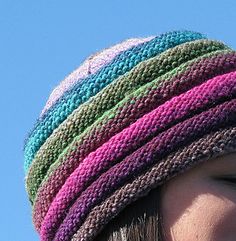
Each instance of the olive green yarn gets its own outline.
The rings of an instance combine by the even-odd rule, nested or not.
[[[34,201],[38,189],[44,179],[47,180],[48,174],[59,165],[59,160],[69,150],[70,146],[74,144],[74,139],[80,138],[81,133],[85,132],[85,135],[90,130],[89,125],[93,124],[96,119],[98,122],[102,122],[103,116],[107,111],[110,113],[112,108],[121,100],[125,98],[135,90],[147,82],[152,80],[176,67],[180,64],[190,60],[192,58],[198,57],[203,54],[219,50],[230,49],[222,43],[217,41],[205,40],[198,40],[189,43],[185,43],[170,49],[163,53],[146,61],[141,62],[125,75],[118,78],[116,82],[110,84],[109,88],[105,88],[95,96],[91,98],[71,114],[52,134],[43,145],[37,153],[28,174],[27,181],[27,188],[31,201]],[[109,118],[114,118],[114,113]],[[60,138],[64,140],[64,142],[60,142]],[[76,126],[71,125],[79,122]],[[45,148],[50,145],[50,149]],[[65,137],[60,137],[60,135],[64,135]],[[54,167],[54,163],[58,163]],[[67,146],[71,143],[69,147]]]
[[[86,131],[79,136],[77,136],[75,140],[65,149],[56,162],[51,165],[50,168],[41,185],[42,187],[46,182],[47,180],[56,168],[65,161],[67,156],[81,144],[83,140],[87,139],[91,136],[99,129],[103,127],[103,125],[109,121],[109,116],[112,114],[118,113],[118,109],[124,107],[126,103],[129,103],[129,100],[132,101],[134,96],[137,96],[140,98],[144,96],[145,98],[145,93],[147,94],[149,89],[153,89],[157,86],[161,86],[162,83],[166,83],[172,77],[176,77],[189,69],[193,70],[198,68],[198,64],[192,69],[191,65],[195,63],[196,64],[202,60],[212,57],[213,58],[219,56],[224,56],[225,54],[234,53],[236,54],[235,51],[227,50],[220,50],[210,53],[206,54],[197,58],[196,60],[192,60],[185,63],[181,65],[177,68],[172,70],[164,75],[159,77],[150,83],[145,84],[147,85],[141,87],[134,92],[129,96],[128,96],[120,102],[115,107],[108,111],[104,113],[103,118],[99,118],[99,120],[96,120],[94,124],[86,129]],[[35,204],[37,200],[37,195],[34,203]],[[79,141],[76,143],[77,139]],[[138,93],[140,94],[139,97]]]

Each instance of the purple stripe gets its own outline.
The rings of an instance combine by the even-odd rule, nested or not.
[[[80,162],[88,153],[93,151],[108,140],[113,135],[133,122],[141,116],[159,105],[170,98],[175,94],[176,95],[196,85],[201,83],[207,79],[215,76],[218,74],[227,72],[234,69],[235,71],[235,64],[236,58],[235,53],[230,53],[232,54],[222,55],[209,59],[205,59],[198,63],[194,63],[189,70],[184,73],[177,76],[170,81],[168,81],[168,85],[155,89],[155,91],[150,91],[149,95],[137,101],[131,109],[129,105],[123,108],[121,114],[110,121],[100,130],[93,131],[79,147],[69,155],[65,161],[53,172],[47,181],[39,188],[33,212],[33,217],[35,225],[39,231],[42,222],[52,201],[70,174],[76,169]],[[140,103],[143,103],[143,108],[140,108]],[[136,108],[140,111],[130,111]],[[123,120],[119,121],[119,125],[117,125],[117,120]],[[231,59],[231,62],[226,60]],[[157,96],[154,99],[153,96]],[[56,184],[54,180],[57,180]]]
[[[128,128],[112,138],[99,149],[87,157],[69,178],[54,200],[45,218],[41,232],[43,234],[50,233],[50,230],[54,230],[53,226],[57,226],[62,218],[64,218],[66,212],[71,203],[84,189],[88,185],[112,165],[126,156],[139,147],[155,135],[187,117],[200,111],[205,108],[209,108],[209,106],[223,100],[229,96],[236,91],[235,85],[236,79],[236,72],[235,72],[214,78],[201,85],[196,87],[185,93],[172,99],[140,119]]]
[[[165,132],[160,134],[151,141],[126,158],[120,163],[113,167],[105,173],[87,189],[75,203],[70,210],[66,218],[60,227],[55,237],[55,240],[60,240],[69,241],[73,235],[82,223],[84,219],[94,205],[96,205],[115,190],[126,183],[132,175],[136,174],[138,175],[159,160],[170,153],[202,136],[207,133],[218,130],[218,129],[229,125],[235,123],[236,117],[236,100],[234,99],[228,102],[227,102],[191,118],[169,129]]]

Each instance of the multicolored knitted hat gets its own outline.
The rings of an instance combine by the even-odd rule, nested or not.
[[[35,125],[27,137],[24,148],[25,162],[26,187],[33,210],[33,221],[42,241],[62,241],[73,240],[88,241],[93,240],[109,221],[119,214],[127,205],[148,194],[150,190],[162,184],[171,178],[202,162],[223,154],[235,151],[236,139],[236,52],[222,42],[208,39],[205,35],[197,32],[182,30],[169,32],[156,36],[129,39],[88,57],[80,67],[59,84],[52,93]]]

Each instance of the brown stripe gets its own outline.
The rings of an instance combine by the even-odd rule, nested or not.
[[[91,241],[105,226],[113,218],[129,204],[133,202],[139,198],[148,194],[150,190],[158,186],[180,173],[205,161],[227,153],[234,152],[236,149],[236,127],[232,126],[207,135],[193,142],[189,145],[168,156],[131,182],[126,184],[122,188],[117,190],[101,204],[93,208],[83,224],[71,240],[76,240]]]

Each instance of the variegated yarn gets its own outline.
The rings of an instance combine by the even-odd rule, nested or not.
[[[25,161],[24,165],[26,188],[33,211],[33,223],[40,236],[40,241],[67,241],[71,240],[90,241],[95,239],[99,232],[128,205],[143,196],[147,195],[149,191],[178,174],[202,162],[223,154],[235,151],[236,139],[236,52],[221,41],[208,39],[205,35],[194,31],[179,30],[145,38],[132,38],[92,55],[54,89],[40,115],[26,140],[24,149]]]

